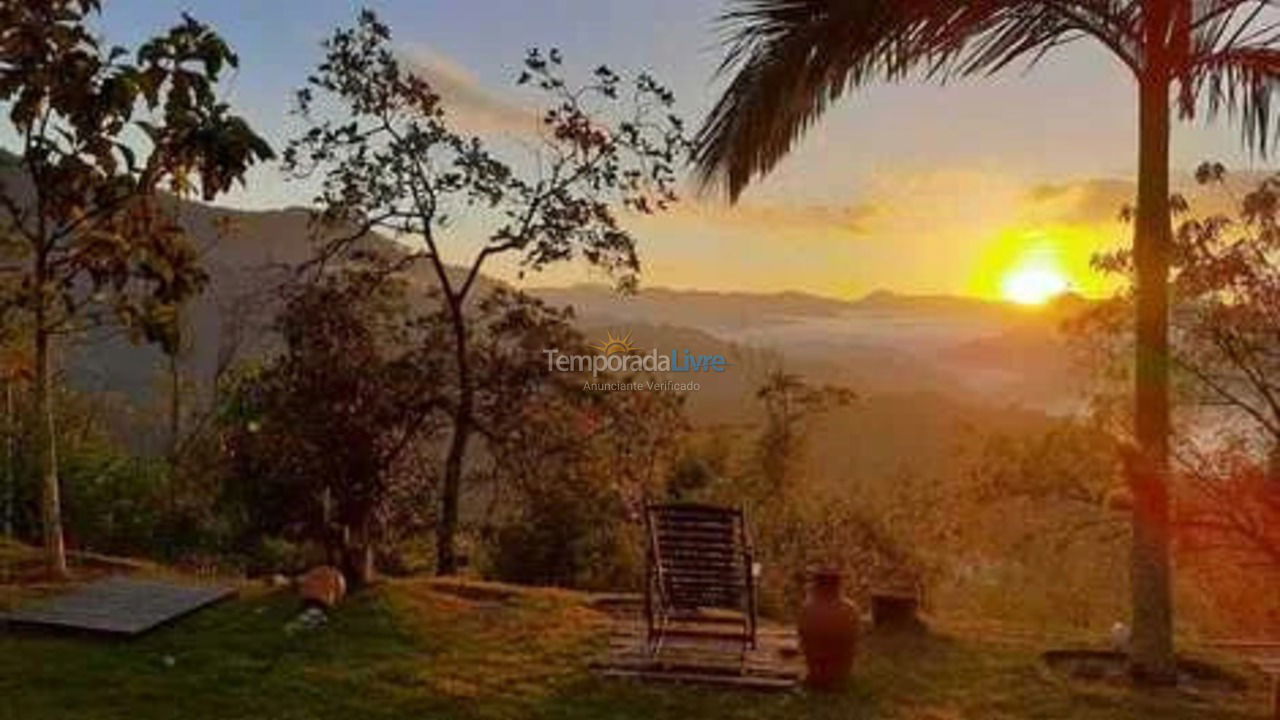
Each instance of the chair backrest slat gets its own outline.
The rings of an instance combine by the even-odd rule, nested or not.
[[[647,506],[646,517],[649,529],[652,559],[657,569],[664,601],[680,608],[706,607],[745,610],[750,568],[744,567],[747,544],[743,515],[738,509],[692,504],[663,504]]]

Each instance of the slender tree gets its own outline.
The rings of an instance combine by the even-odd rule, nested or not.
[[[353,28],[337,30],[324,44],[326,57],[299,95],[300,113],[311,127],[286,150],[286,168],[303,175],[318,170],[323,179],[317,202],[322,226],[349,234],[328,240],[326,256],[337,255],[374,229],[422,241],[406,260],[426,263],[437,284],[451,326],[455,396],[452,409],[453,427],[444,464],[437,544],[439,574],[452,574],[458,567],[455,545],[464,464],[475,429],[476,387],[469,346],[468,302],[486,263],[502,255],[533,271],[578,257],[615,275],[624,287],[632,285],[639,268],[634,238],[620,222],[619,210],[652,214],[674,202],[675,167],[687,146],[679,119],[670,113],[673,95],[644,73],[629,82],[602,65],[583,86],[573,87],[563,80],[560,53],[530,51],[518,82],[542,89],[551,100],[538,135],[520,139],[516,162],[507,163],[480,138],[465,135],[450,123],[446,107],[428,81],[401,63],[391,44],[391,30],[366,10]],[[450,258],[462,258],[460,266],[451,266]]]
[[[195,254],[175,216],[175,205],[160,196],[164,190],[179,196],[195,192],[210,201],[242,179],[250,164],[271,157],[271,149],[215,95],[216,83],[223,70],[237,65],[237,58],[219,35],[190,17],[139,47],[131,63],[124,48],[103,46],[90,25],[90,17],[100,12],[100,0],[1,0],[0,5],[0,102],[21,145],[17,166],[0,177],[0,221],[16,245],[3,269],[9,278],[2,308],[21,311],[30,317],[34,362],[34,389],[45,545],[50,575],[66,576],[52,401],[55,368],[53,340],[93,321],[123,321],[140,338],[158,340],[172,321],[174,307],[204,284]]]
[[[772,170],[835,99],[871,83],[921,77],[938,80],[993,73],[1020,61],[1034,63],[1050,51],[1079,39],[1100,42],[1134,77],[1139,107],[1138,197],[1134,241],[1137,300],[1134,432],[1141,458],[1130,478],[1135,498],[1132,526],[1133,676],[1156,683],[1174,681],[1167,474],[1169,446],[1168,275],[1171,231],[1168,164],[1172,109],[1185,119],[1204,109],[1211,118],[1222,110],[1239,118],[1246,145],[1265,154],[1270,131],[1270,102],[1280,71],[1279,32],[1271,0],[781,0],[732,0],[724,16],[726,54],[720,71],[733,77],[699,133],[696,154],[703,182],[723,187],[734,201],[750,182]]]

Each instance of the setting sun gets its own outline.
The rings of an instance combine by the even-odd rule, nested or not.
[[[1056,269],[1041,267],[1029,267],[1012,270],[1002,281],[1002,293],[1005,298],[1015,303],[1027,305],[1039,305],[1066,291],[1070,285],[1064,275]]]

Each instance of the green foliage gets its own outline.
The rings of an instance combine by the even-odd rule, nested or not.
[[[182,197],[197,189],[201,197],[210,201],[241,180],[250,166],[273,156],[271,148],[217,97],[216,87],[224,68],[238,66],[237,58],[215,32],[191,18],[141,45],[130,63],[125,48],[105,48],[88,25],[99,4],[74,0],[40,0],[2,5],[0,26],[28,41],[5,43],[0,58],[0,100],[7,102],[9,123],[22,141],[18,164],[23,174],[5,178],[0,187],[0,202],[15,254],[30,263],[25,282],[11,287],[4,307],[43,313],[37,330],[63,329],[99,306],[149,341],[166,342],[173,307],[200,289],[205,279],[186,235],[157,195],[164,189]]]
[[[65,495],[65,520],[72,544],[86,550],[122,555],[161,555],[174,548],[178,539],[170,536],[169,518],[164,507],[168,478],[167,468],[162,461],[149,461],[132,457],[119,447],[81,445],[76,451],[63,457],[60,473]]]
[[[324,181],[316,202],[324,223],[347,230],[357,228],[346,243],[373,228],[425,239],[424,257],[436,268],[449,305],[466,296],[483,261],[496,254],[515,254],[523,267],[533,270],[577,256],[633,281],[638,268],[634,238],[615,218],[617,206],[646,214],[664,210],[675,200],[676,171],[686,147],[682,124],[669,110],[674,101],[672,94],[644,73],[627,82],[603,65],[578,89],[565,82],[560,53],[530,51],[519,83],[539,87],[549,104],[541,127],[529,128],[539,141],[520,150],[524,167],[531,152],[541,172],[529,178],[478,137],[470,137],[451,123],[447,108],[427,81],[402,65],[391,46],[391,29],[366,9],[352,28],[339,29],[323,43],[327,56],[297,96],[300,113],[310,127],[285,150],[285,168],[303,174],[319,170]],[[462,284],[448,281],[438,250],[454,219],[476,207],[484,207],[497,223],[481,231],[485,241]]]
[[[240,509],[245,544],[262,534],[316,543],[326,548],[333,563],[341,558],[359,579],[368,577],[352,553],[370,554],[385,534],[393,498],[415,495],[414,476],[405,465],[415,444],[429,442],[444,401],[439,380],[438,324],[416,320],[407,308],[403,284],[377,267],[350,266],[289,289],[277,324],[285,349],[255,374],[242,378],[224,416],[230,444],[231,474],[228,489],[231,505]]]
[[[643,538],[639,531],[640,510],[645,499],[658,496],[687,424],[680,397],[662,393],[599,393],[582,388],[588,377],[548,371],[544,348],[557,347],[563,351],[584,346],[583,340],[562,317],[526,300],[513,306],[521,321],[512,326],[509,321],[491,322],[477,349],[482,349],[479,424],[493,454],[488,476],[494,489],[493,503],[483,531],[488,559],[485,570],[501,580],[596,589],[635,587],[640,579]],[[511,318],[511,310],[498,317]]]
[[[606,591],[636,587],[636,579],[640,576],[644,538],[635,523],[629,522],[627,510],[617,495],[610,492],[600,478],[553,477],[536,489],[529,488],[521,495],[519,509],[493,532],[489,572],[496,578],[509,582],[543,586],[569,587]]]
[[[56,397],[60,422],[56,440],[59,449],[67,535],[74,548],[112,554],[152,557],[171,561],[217,545],[217,522],[197,499],[183,493],[175,497],[168,462],[137,453],[118,433],[108,419],[131,412],[121,398],[102,393],[73,391],[63,388]],[[33,541],[40,537],[38,465],[32,425],[35,421],[29,393],[14,392],[13,463],[0,472],[12,472],[15,483],[14,536]]]
[[[207,202],[229,190],[255,163],[272,158],[271,148],[217,98],[215,88],[224,67],[237,65],[237,58],[213,31],[187,16],[173,29],[142,44],[131,63],[126,48],[106,47],[89,25],[101,9],[98,0],[34,0],[0,3],[0,102],[5,103],[9,124],[22,145],[17,170],[0,179],[0,255],[11,262],[9,281],[0,286],[0,321],[11,324],[16,314],[30,330],[43,527],[49,574],[66,576],[53,394],[54,370],[50,348],[55,338],[114,320],[126,327],[134,339],[157,343],[172,353],[177,344],[178,305],[201,290],[207,278],[164,190],[182,198],[197,189]]]
[[[565,260],[582,259],[616,277],[622,288],[633,288],[640,268],[633,235],[618,219],[619,208],[646,215],[667,209],[676,199],[677,168],[688,149],[681,120],[672,113],[673,95],[645,73],[627,82],[604,65],[597,68],[588,81],[575,88],[564,80],[561,53],[530,51],[517,84],[539,88],[550,105],[519,147],[518,162],[506,162],[495,145],[453,127],[439,96],[428,81],[403,66],[391,44],[391,30],[370,10],[363,10],[354,27],[337,29],[324,43],[325,58],[297,96],[299,113],[308,129],[285,150],[286,171],[321,177],[317,217],[322,227],[338,235],[328,239],[326,257],[342,252],[371,230],[380,229],[400,237],[422,238],[422,245],[407,259],[425,261],[434,272],[451,332],[457,400],[452,407],[452,433],[443,466],[438,523],[438,572],[449,574],[457,569],[455,546],[463,477],[474,432],[476,387],[468,343],[472,334],[468,299],[484,264],[490,257],[507,256],[518,261],[521,275]],[[480,239],[478,251],[467,250],[461,278],[449,271],[446,247],[458,243],[458,217],[466,217],[467,234]]]

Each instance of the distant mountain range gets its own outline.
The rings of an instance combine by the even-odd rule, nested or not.
[[[605,285],[577,285],[564,288],[535,288],[530,291],[555,306],[573,305],[578,322],[589,337],[609,331],[631,331],[640,347],[684,348],[752,357],[738,368],[739,381],[714,395],[749,397],[747,374],[757,381],[770,366],[780,366],[823,382],[838,382],[869,393],[933,391],[983,402],[1055,409],[1067,402],[1073,386],[1056,329],[1062,312],[1032,311],[1005,303],[942,295],[918,296],[879,290],[855,300],[839,300],[796,291],[770,294],[645,288],[624,298]],[[188,374],[205,383],[231,358],[261,353],[269,345],[269,323],[277,305],[273,289],[292,267],[311,256],[309,214],[302,209],[250,212],[183,202],[180,219],[198,240],[211,280],[208,289],[188,309],[190,343],[183,362]],[[163,359],[154,348],[133,346],[119,337],[95,340],[74,354],[73,375],[80,385],[118,390],[138,399],[153,394]],[[424,293],[436,284],[427,266],[411,269],[411,285]],[[392,241],[372,234],[367,243],[394,250],[400,247]],[[483,293],[494,281],[485,278],[476,292]]]
[[[796,291],[779,293],[717,292],[649,287],[632,296],[620,296],[607,286],[586,284],[560,288],[534,288],[529,291],[556,306],[574,306],[577,321],[589,338],[610,332],[630,332],[639,347],[724,354],[734,365],[724,376],[702,378],[703,389],[687,398],[695,420],[737,422],[755,412],[754,390],[770,369],[781,367],[819,382],[844,384],[867,396],[920,394],[983,406],[1062,410],[1078,400],[1079,376],[1068,360],[1057,327],[1063,316],[1075,311],[1083,301],[1067,298],[1048,310],[1032,311],[1006,303],[943,295],[907,295],[881,289],[855,300],[843,300]],[[310,214],[302,208],[247,212],[183,201],[178,208],[181,220],[196,239],[211,279],[208,289],[187,308],[188,344],[182,360],[184,374],[206,388],[219,368],[236,359],[260,355],[271,348],[270,322],[278,306],[274,289],[293,267],[312,256]],[[156,348],[134,346],[116,333],[91,338],[67,352],[71,380],[79,386],[125,393],[141,408],[155,402],[165,361]],[[422,264],[410,270],[410,284],[424,296],[436,283],[431,271]],[[365,242],[393,253],[402,247],[389,239],[371,234]],[[482,294],[497,281],[482,277],[476,292]],[[2,156],[0,164],[12,169],[12,156]]]
[[[824,381],[844,383],[868,392],[937,391],[1003,405],[1018,405],[1055,411],[1069,408],[1078,398],[1079,381],[1060,330],[1062,322],[1088,304],[1085,300],[1068,295],[1043,308],[1030,309],[1003,302],[943,295],[907,295],[880,290],[859,299],[846,301],[796,292],[766,294],[644,289],[636,296],[622,297],[603,285],[581,285],[568,288],[539,289],[535,292],[554,304],[572,305],[584,326],[617,332],[631,331],[643,344],[646,332],[665,327],[694,328],[725,342],[771,352],[777,363]]]
[[[622,297],[601,284],[529,290],[553,305],[574,306],[577,323],[590,340],[610,333],[629,333],[638,348],[725,355],[731,365],[725,373],[667,378],[698,381],[701,388],[685,395],[690,418],[701,427],[724,427],[749,441],[762,413],[755,392],[770,371],[781,368],[814,382],[846,385],[860,395],[855,405],[835,410],[815,425],[807,466],[816,480],[841,483],[855,493],[909,475],[939,479],[951,473],[956,443],[976,428],[1034,428],[1047,411],[1060,411],[1079,401],[1080,375],[1070,364],[1057,328],[1062,317],[1077,309],[1080,301],[1068,299],[1047,310],[1031,311],[1004,303],[959,297],[903,295],[882,289],[851,301],[795,292],[772,294],[643,288],[637,295]],[[274,345],[270,326],[279,305],[276,289],[292,268],[313,254],[308,212],[297,207],[256,213],[182,202],[178,214],[200,247],[211,284],[186,310],[187,342],[181,361],[183,375],[197,387],[208,388],[220,367],[270,352]],[[116,333],[105,333],[78,342],[65,353],[69,380],[81,388],[123,394],[132,400],[133,412],[116,423],[142,449],[149,445],[146,416],[163,405],[166,360],[156,348],[133,345]],[[411,287],[424,298],[436,282],[429,268],[420,265],[409,270]],[[363,241],[393,253],[402,247],[388,239],[372,234]],[[498,281],[483,277],[475,292],[483,294]]]

